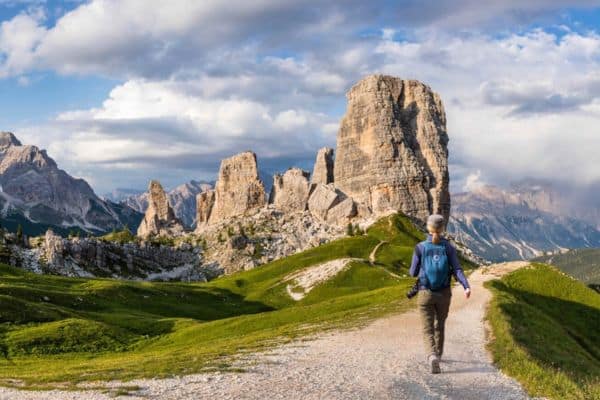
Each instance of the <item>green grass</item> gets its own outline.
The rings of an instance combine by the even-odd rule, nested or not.
[[[126,227],[119,231],[114,230],[110,233],[100,236],[101,240],[112,242],[116,242],[121,244],[138,242],[140,240]]]
[[[352,326],[382,315],[407,309],[411,304],[404,295],[415,279],[396,274],[406,274],[412,248],[424,236],[404,216],[396,215],[380,220],[364,235],[344,238],[248,271],[226,276],[207,283],[159,283],[124,281],[108,279],[86,279],[32,274],[6,266],[0,266],[0,355],[0,384],[10,385],[15,379],[32,388],[44,388],[84,381],[169,376],[215,369],[230,369],[236,355],[328,329]],[[314,288],[303,300],[296,302],[288,296],[286,278],[294,272],[325,261],[348,257],[356,259],[349,267],[330,280]],[[374,267],[366,261],[373,248],[382,240],[388,241],[378,252]]]
[[[485,284],[493,291],[494,297],[489,307],[488,318],[492,328],[493,338],[490,346],[495,361],[503,371],[519,380],[531,395],[547,397],[553,399],[600,399],[600,295],[584,285],[551,266],[535,263],[531,267],[514,272],[501,279]]]
[[[548,255],[539,257],[533,260],[534,261],[550,264],[559,268],[564,272],[574,277],[591,286],[600,286],[600,249],[588,248],[570,250],[562,254]]]

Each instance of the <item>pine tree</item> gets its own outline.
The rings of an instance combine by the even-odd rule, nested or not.
[[[17,228],[17,230],[16,234],[17,240],[19,244],[22,244],[23,240],[23,229],[21,224],[19,224]]]
[[[354,236],[354,228],[352,224],[353,223],[348,223],[346,231],[347,236]]]

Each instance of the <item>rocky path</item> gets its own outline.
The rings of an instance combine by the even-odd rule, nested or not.
[[[247,373],[216,373],[192,375],[174,379],[133,381],[127,384],[139,385],[142,389],[134,396],[122,398],[159,399],[409,399],[528,399],[526,395],[517,383],[497,370],[491,363],[489,354],[485,351],[484,311],[491,294],[483,286],[483,282],[525,265],[522,261],[497,265],[474,272],[470,278],[473,291],[471,299],[465,299],[461,288],[455,287],[447,329],[446,353],[442,365],[442,375],[432,375],[427,368],[422,348],[418,313],[412,311],[382,319],[360,329],[325,334],[315,340],[286,345],[255,357],[256,364],[249,367]],[[0,399],[104,399],[110,396],[101,393],[45,392],[19,392],[8,389],[0,389]]]

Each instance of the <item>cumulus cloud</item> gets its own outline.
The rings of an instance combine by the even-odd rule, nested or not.
[[[7,21],[0,23],[0,78],[10,75],[18,74],[29,69],[35,61],[35,57],[34,52],[46,33],[46,29],[41,24],[45,16],[42,10],[37,8],[28,13],[22,13]]]
[[[44,34],[33,45],[26,43],[18,48],[0,48],[0,52],[11,58],[14,52],[28,54],[31,63],[21,65],[21,69],[51,68],[62,73],[95,74],[124,77],[140,76],[151,77],[166,77],[178,72],[184,72],[201,64],[210,64],[217,53],[260,43],[262,51],[285,48],[289,42],[302,43],[303,38],[323,33],[346,32],[361,17],[369,17],[379,13],[378,8],[366,7],[358,0],[350,0],[343,3],[293,0],[289,1],[265,0],[242,2],[233,7],[228,3],[220,1],[175,0],[166,2],[161,0],[92,0],[67,13],[56,21],[55,25],[49,28],[44,27],[42,20],[28,27],[29,31],[43,30]]]
[[[525,20],[533,15],[542,16],[567,6],[591,6],[591,1],[509,1],[490,4],[468,0],[425,2],[406,1],[364,6],[363,2],[271,1],[246,2],[233,10],[221,1],[181,1],[167,2],[92,0],[63,15],[53,26],[45,26],[44,16],[28,11],[0,24],[0,75],[19,75],[48,68],[63,74],[99,74],[120,80],[102,104],[90,109],[66,110],[43,126],[30,126],[22,131],[29,142],[44,145],[62,163],[87,176],[97,172],[97,183],[106,188],[128,185],[114,180],[145,181],[149,176],[181,181],[186,177],[214,177],[220,158],[249,148],[257,152],[263,165],[280,169],[293,165],[310,165],[319,146],[335,144],[335,134],[345,106],[344,93],[364,74],[379,72],[422,80],[440,93],[446,106],[450,144],[451,182],[456,190],[474,185],[482,175],[491,184],[529,176],[592,182],[600,178],[595,151],[600,145],[600,138],[594,128],[600,112],[600,39],[597,33],[563,30],[561,36],[541,29],[499,34],[482,30],[494,15],[504,20]],[[452,26],[478,27],[457,33]]]
[[[470,173],[466,178],[465,183],[463,187],[463,191],[473,191],[478,189],[485,185],[481,178],[481,172],[482,171],[478,170],[477,171]]]
[[[152,170],[158,166],[164,169],[165,175],[184,168],[187,175],[212,179],[221,159],[241,151],[250,150],[257,152],[260,164],[281,166],[302,165],[304,161],[314,159],[315,149],[332,144],[331,125],[337,122],[328,115],[304,109],[287,109],[242,98],[216,99],[203,97],[201,90],[190,90],[200,82],[189,80],[185,82],[131,80],[114,88],[101,107],[85,110],[75,110],[61,113],[53,123],[25,131],[26,141],[48,147],[50,154],[73,165],[86,166],[87,170],[99,165],[101,174],[104,168],[114,167],[118,170]],[[35,132],[43,129],[44,134],[36,137]]]
[[[397,16],[404,24],[408,24],[414,27],[433,26],[437,28],[478,28],[482,26],[497,26],[521,24],[528,25],[537,20],[542,20],[550,14],[564,9],[568,7],[598,7],[597,0],[530,0],[526,1],[518,0],[486,1],[474,0],[404,0],[400,11]]]

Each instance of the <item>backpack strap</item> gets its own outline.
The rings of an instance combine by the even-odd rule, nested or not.
[[[451,276],[454,272],[454,266],[453,268],[451,261],[450,263],[449,253],[450,253],[449,249],[451,245],[451,244],[448,240],[444,239],[445,248],[447,257],[448,257],[448,265],[450,273]]]

